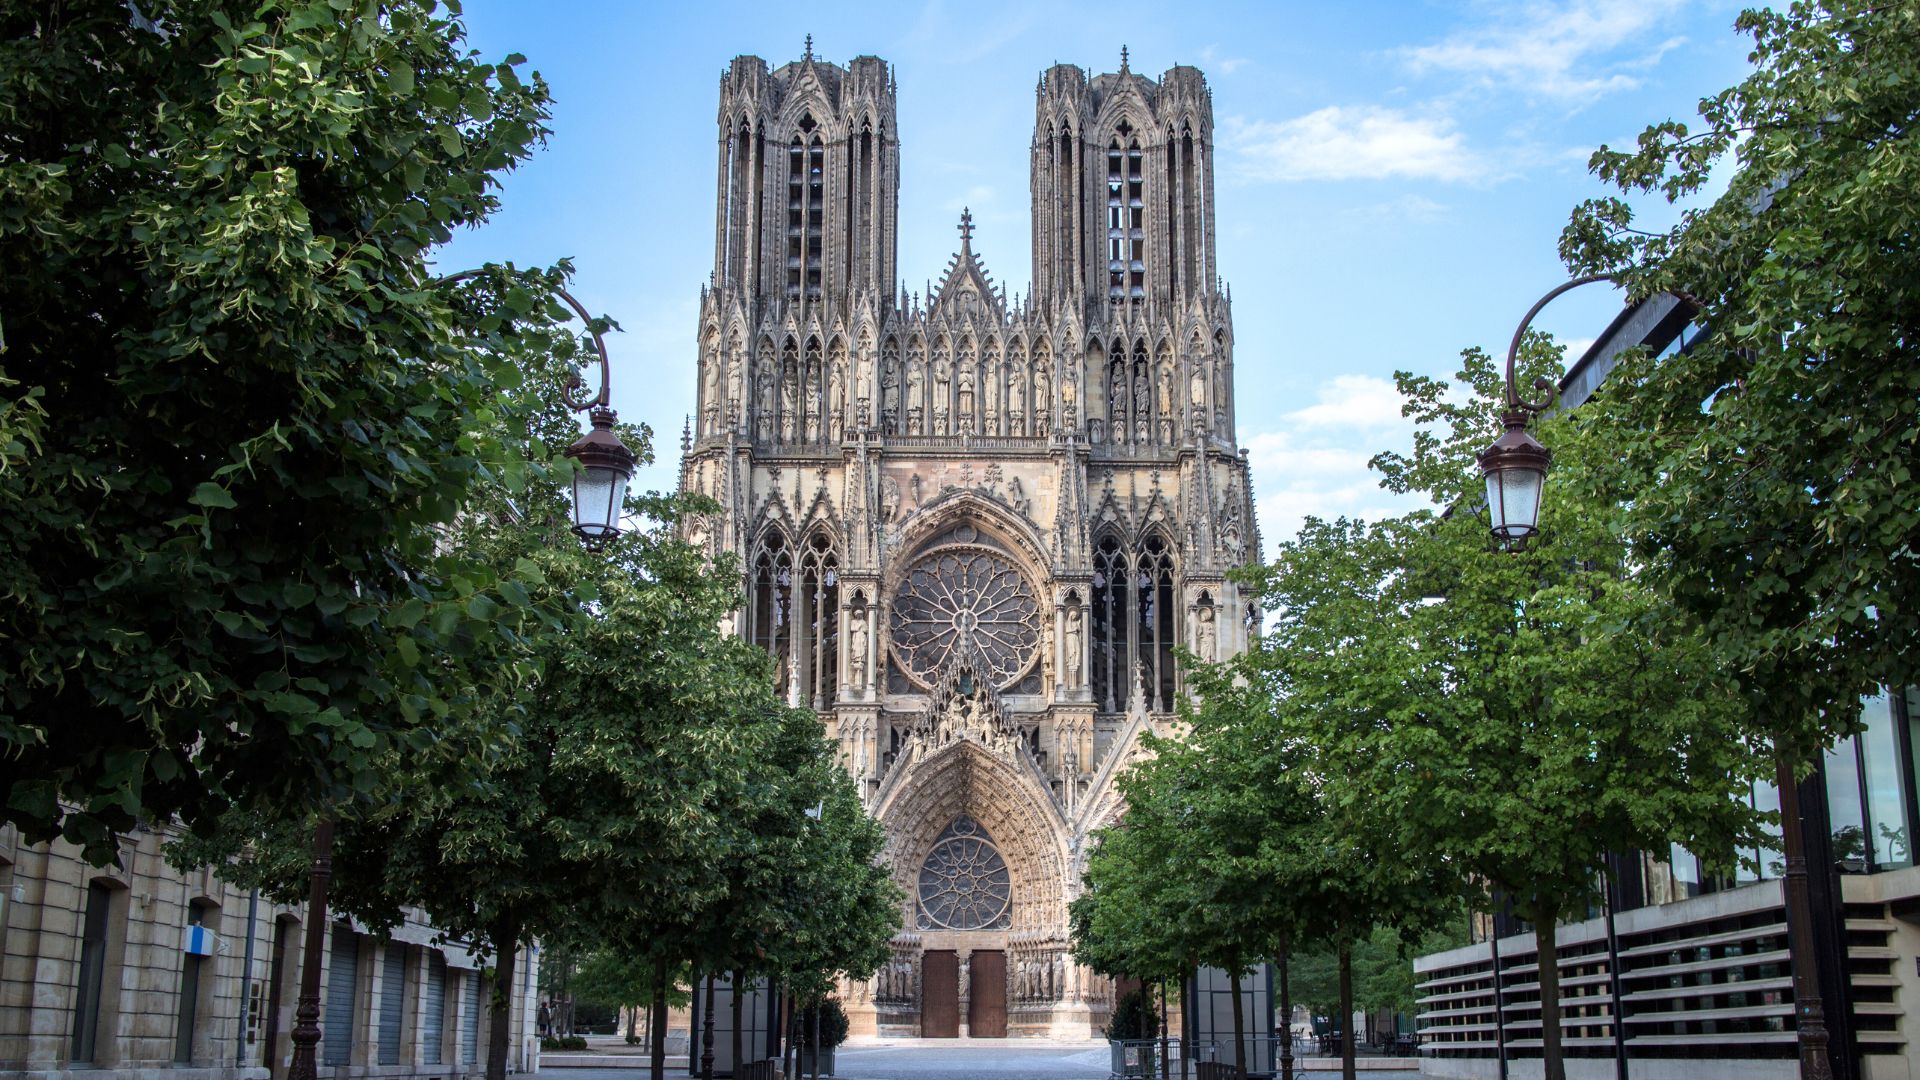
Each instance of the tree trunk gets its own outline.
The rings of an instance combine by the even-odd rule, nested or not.
[[[742,1065],[742,1044],[743,974],[737,969],[732,973],[731,994],[732,1003],[731,1012],[732,1027],[730,1047],[731,1051],[732,1071],[731,1075],[738,1076]]]
[[[1232,981],[1232,1017],[1234,1044],[1234,1058],[1237,1075],[1242,1078],[1246,1076],[1244,1007],[1240,991],[1241,976],[1237,967],[1238,960],[1233,961],[1236,966],[1230,973]]]
[[[668,967],[665,959],[656,962],[650,1021],[651,1051],[651,1080],[664,1080],[668,1008],[667,1001],[667,987]]]
[[[702,1019],[700,1074],[704,1080],[714,1080],[714,1022],[715,994],[713,973],[709,972],[706,979],[707,983]],[[699,983],[696,978],[696,990]]]
[[[815,1001],[811,1011],[811,1036],[810,1045],[812,1053],[811,1062],[811,1074],[814,1080],[819,1080],[822,1056],[821,1024],[824,998]]]
[[[1159,982],[1160,1000],[1159,1019],[1160,1037],[1159,1041],[1160,1055],[1160,1068],[1161,1080],[1168,1080],[1170,1069],[1168,1058],[1169,1039],[1166,982],[1163,977]]]
[[[801,1062],[801,1049],[794,1044],[801,1041],[801,1012],[791,990],[785,994],[781,994],[787,1001],[787,1018],[783,1027],[787,1033],[787,1046],[783,1052],[786,1061],[781,1061],[780,1070],[786,1076],[793,1076],[797,1071]]]
[[[490,1003],[490,1022],[486,1066],[486,1080],[505,1080],[512,1044],[511,1007],[520,927],[518,920],[510,916],[504,916],[495,922],[489,933],[497,958]]]
[[[1283,942],[1283,948],[1278,960],[1281,1001],[1281,1019],[1280,1040],[1281,1057],[1280,1064],[1282,1080],[1293,1080],[1293,1035],[1291,1027],[1292,1002],[1290,988],[1288,943]]]
[[[1558,961],[1557,954],[1557,911],[1551,910],[1545,902],[1540,902],[1532,913],[1537,944],[1538,974],[1542,1031],[1543,1080],[1565,1080],[1560,1013]]]
[[[1356,1080],[1355,1042],[1352,1019],[1353,1001],[1351,943],[1342,938],[1337,947],[1339,1007],[1341,1011],[1340,1016],[1342,1077],[1346,1080]]]

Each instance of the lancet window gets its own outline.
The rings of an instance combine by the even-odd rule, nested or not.
[[[1128,708],[1136,682],[1145,693],[1150,711],[1171,710],[1176,686],[1173,653],[1176,636],[1173,594],[1174,568],[1171,550],[1162,534],[1150,532],[1132,549],[1112,532],[1102,535],[1095,544],[1090,611],[1091,687],[1097,709],[1112,713]]]
[[[792,633],[793,554],[782,532],[772,531],[766,534],[754,559],[747,619],[746,636],[755,645],[773,655],[782,688],[786,683]]]
[[[818,299],[821,295],[824,210],[824,148],[813,117],[807,113],[802,118],[788,148],[788,200],[786,257],[788,298],[798,300],[803,294],[809,299]]]
[[[830,538],[825,533],[815,533],[806,544],[800,558],[797,641],[797,654],[801,659],[798,681],[803,693],[802,701],[817,709],[830,708],[837,693],[839,626],[838,558]]]
[[[1114,303],[1145,297],[1144,233],[1144,156],[1137,138],[1132,137],[1130,125],[1122,121],[1109,145],[1107,157],[1108,257],[1109,300]]]

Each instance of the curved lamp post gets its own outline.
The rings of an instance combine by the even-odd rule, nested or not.
[[[589,551],[598,551],[618,535],[626,488],[637,457],[612,431],[617,413],[610,407],[610,365],[605,343],[584,306],[563,288],[552,289],[582,320],[593,338],[600,372],[598,393],[590,398],[574,398],[585,385],[576,373],[561,398],[571,410],[588,412],[591,430],[563,452],[580,464],[572,483],[572,529]],[[288,1080],[317,1080],[317,1044],[321,1041],[320,977],[325,948],[325,929],[332,864],[334,821],[330,816],[320,820],[313,835],[301,985],[291,1037],[292,1049]],[[436,279],[432,285],[446,285],[484,275],[489,271],[474,269]],[[263,1051],[271,1059],[272,1046]]]
[[[592,429],[563,452],[580,464],[572,483],[573,530],[590,550],[598,550],[620,533],[619,521],[627,485],[637,458],[612,430],[617,415],[610,405],[610,363],[603,336],[592,327],[592,318],[582,304],[563,288],[555,287],[551,290],[579,316],[593,338],[599,369],[599,392],[591,398],[574,398],[573,391],[583,389],[584,383],[576,374],[561,399],[574,412],[587,412]],[[487,274],[487,270],[468,270],[435,280],[434,285],[450,284]]]
[[[1531,418],[1554,404],[1555,383],[1542,377],[1535,380],[1534,390],[1549,395],[1537,402],[1520,398],[1515,382],[1516,355],[1531,321],[1551,300],[1577,287],[1601,281],[1622,284],[1616,275],[1601,273],[1573,279],[1547,292],[1526,313],[1512,339],[1506,359],[1504,433],[1477,457],[1487,486],[1491,531],[1503,548],[1518,551],[1537,531],[1542,491],[1551,453],[1526,430]],[[1832,1075],[1823,995],[1818,978],[1820,944],[1812,926],[1809,869],[1798,779],[1793,762],[1781,754],[1776,761],[1776,786],[1779,792],[1784,862],[1783,889],[1801,1075],[1806,1080],[1828,1080]],[[1624,1076],[1625,1046],[1619,1023],[1615,1023],[1617,1063]],[[1697,312],[1701,303],[1682,292],[1669,293]],[[1606,915],[1612,923],[1612,903]],[[1618,1000],[1616,970],[1614,997]]]
[[[1504,395],[1503,434],[1477,457],[1486,485],[1492,533],[1503,546],[1518,551],[1537,531],[1544,481],[1552,454],[1527,430],[1531,419],[1554,403],[1555,384],[1546,378],[1536,378],[1533,389],[1548,395],[1535,402],[1520,397],[1515,380],[1516,358],[1529,324],[1548,303],[1574,288],[1601,281],[1619,282],[1612,274],[1594,274],[1568,281],[1545,294],[1528,310],[1514,334],[1506,358]]]

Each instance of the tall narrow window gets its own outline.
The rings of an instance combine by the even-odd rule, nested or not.
[[[205,901],[195,900],[189,903],[187,924],[183,931],[182,969],[178,1001],[174,1063],[185,1064],[192,1063],[194,1038],[201,1001],[206,964],[214,949],[212,913],[218,911]]]
[[[381,973],[381,997],[378,1032],[378,1062],[382,1065],[397,1065],[401,1063],[405,1008],[408,994],[407,961],[407,946],[391,941],[384,949]]]
[[[788,300],[797,300],[801,297],[803,262],[805,215],[805,149],[797,135],[789,144],[788,155],[786,270],[786,292]]]
[[[1200,193],[1194,156],[1194,140],[1190,128],[1184,128],[1180,144],[1180,164],[1181,174],[1179,199],[1181,252],[1180,259],[1184,267],[1183,279],[1189,289],[1197,291],[1202,287],[1198,277],[1201,268],[1199,264],[1200,239],[1197,234],[1198,208]]]
[[[807,300],[818,300],[822,291],[824,207],[824,150],[815,120],[809,114],[803,116],[799,126],[807,138],[805,170],[805,255],[803,260],[805,292]]]
[[[751,605],[749,609],[749,640],[772,655],[784,689],[791,631],[792,575],[792,555],[782,534],[776,531],[767,533],[755,562]]]
[[[1126,299],[1127,261],[1125,159],[1123,150],[1116,138],[1110,143],[1107,154],[1107,230],[1107,264],[1110,302],[1118,303]]]
[[[1143,152],[1137,139],[1131,139],[1127,152],[1127,197],[1128,299],[1143,299],[1145,295],[1145,250]]]
[[[838,561],[830,540],[825,534],[815,534],[808,542],[802,558],[800,607],[805,616],[805,658],[807,663],[802,675],[812,707],[823,710],[830,707],[837,694],[838,600]]]
[[[1144,668],[1145,687],[1150,697],[1150,708],[1155,712],[1171,710],[1174,697],[1175,676],[1173,650],[1175,637],[1172,558],[1166,541],[1157,533],[1149,533],[1142,542],[1136,563],[1135,586],[1138,591],[1135,647],[1138,661]]]
[[[109,947],[110,916],[116,900],[114,888],[97,881],[89,884],[82,932],[78,981],[71,1046],[71,1060],[75,1063],[95,1063]]]
[[[358,939],[350,924],[337,922],[332,928],[321,1050],[322,1063],[330,1068],[351,1064],[357,1008],[359,949]]]
[[[1176,295],[1180,284],[1181,261],[1179,257],[1180,247],[1180,203],[1182,192],[1178,179],[1177,144],[1174,139],[1172,131],[1168,128],[1163,152],[1166,167],[1163,204],[1165,212],[1166,248],[1171,285]]]
[[[1128,561],[1117,537],[1108,533],[1097,542],[1094,553],[1091,598],[1091,685],[1097,709],[1116,713],[1124,708],[1127,693],[1125,683],[1126,652],[1125,643],[1127,581],[1129,577]]]
[[[442,952],[435,950],[429,953],[423,997],[421,1017],[421,1064],[442,1064],[444,1055],[443,1046],[445,1031],[447,967]]]
[[[1062,130],[1056,168],[1056,210],[1057,228],[1056,275],[1061,292],[1067,291],[1068,283],[1073,282],[1078,260],[1083,257],[1076,249],[1075,216],[1081,209],[1075,197],[1081,179],[1075,167],[1074,141],[1071,127]]]

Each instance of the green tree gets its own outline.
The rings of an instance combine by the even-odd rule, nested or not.
[[[1752,73],[1739,84],[1699,101],[1699,128],[1671,119],[1648,127],[1631,149],[1601,148],[1591,159],[1596,175],[1622,192],[1678,202],[1697,196],[1715,175],[1729,177],[1725,193],[1666,229],[1643,232],[1626,198],[1597,198],[1577,208],[1560,244],[1570,268],[1622,273],[1636,296],[1672,289],[1693,298],[1709,332],[1673,356],[1632,359],[1609,376],[1605,393],[1575,413],[1625,460],[1634,482],[1624,530],[1638,558],[1681,608],[1703,621],[1762,729],[1788,763],[1804,768],[1838,735],[1857,726],[1860,696],[1912,679],[1920,636],[1920,504],[1910,496],[1920,460],[1920,202],[1912,197],[1920,147],[1913,136],[1920,65],[1920,9],[1911,4],[1832,0],[1745,12],[1735,25],[1754,39]]]
[[[496,209],[498,180],[545,136],[547,88],[463,50],[457,11],[404,0],[357,6],[316,0],[8,7],[0,19],[0,268],[8,284],[0,375],[0,777],[5,817],[33,841],[63,834],[99,862],[113,859],[112,835],[146,819],[207,825],[235,801],[314,805],[370,796],[383,755],[432,752],[435,724],[464,706],[473,681],[461,658],[507,683],[532,674],[509,655],[522,628],[506,577],[436,548],[435,534],[483,485],[515,479],[529,454],[494,388],[513,385],[532,348],[544,352],[550,312],[495,276],[501,315],[472,325],[431,282],[427,253]]]
[[[1565,419],[1548,419],[1542,437],[1556,452],[1556,487],[1537,542],[1520,553],[1493,551],[1479,515],[1422,511],[1377,525],[1311,521],[1258,576],[1258,589],[1273,615],[1258,662],[1292,704],[1277,713],[1312,748],[1334,819],[1396,852],[1426,852],[1443,860],[1464,886],[1499,889],[1539,930],[1544,1060],[1550,1080],[1562,1077],[1554,926],[1593,897],[1610,851],[1661,850],[1676,840],[1698,851],[1732,851],[1737,840],[1756,841],[1757,817],[1742,798],[1765,766],[1745,741],[1745,715],[1700,630],[1639,576],[1609,527],[1624,495],[1613,449]],[[1469,350],[1461,373],[1471,397],[1456,402],[1443,381],[1400,376],[1407,414],[1423,426],[1411,456],[1382,454],[1375,462],[1395,490],[1426,494],[1438,508],[1475,505],[1474,455],[1493,428],[1499,377],[1486,355]],[[1537,337],[1526,355],[1535,372],[1558,361]]]

